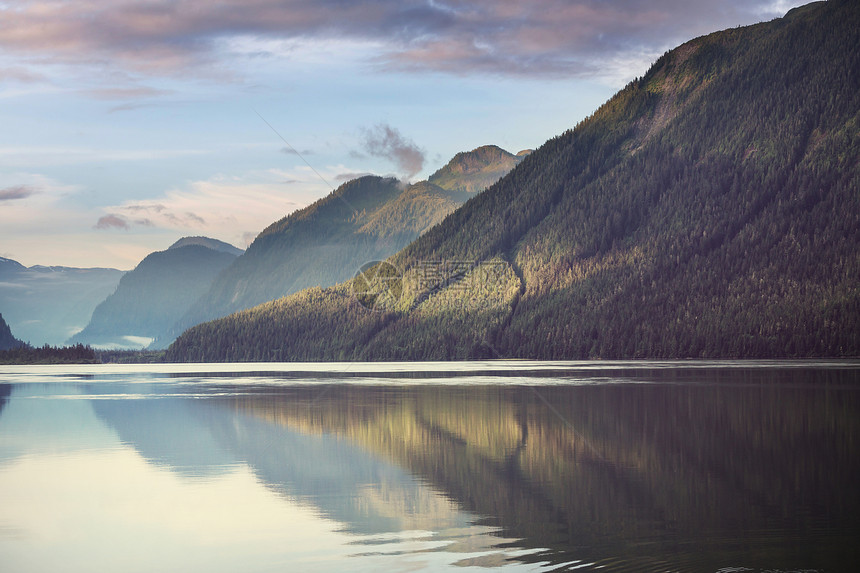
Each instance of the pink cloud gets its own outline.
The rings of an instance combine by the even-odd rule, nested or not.
[[[126,219],[120,216],[113,214],[109,214],[99,218],[94,227],[96,229],[104,230],[113,228],[127,230],[129,229],[129,225]]]
[[[37,193],[37,191],[32,187],[28,185],[16,185],[18,186],[7,187],[0,190],[0,201],[6,201],[22,199],[29,197]]]
[[[700,33],[780,15],[771,0],[655,0],[651,1],[609,0],[456,0],[429,2],[422,0],[385,0],[345,2],[332,0],[186,0],[177,2],[140,0],[23,1],[4,11],[0,26],[0,48],[10,53],[45,56],[69,64],[99,64],[155,75],[187,73],[218,61],[225,56],[220,40],[245,36],[302,41],[336,39],[372,42],[380,46],[376,61],[394,69],[431,70],[460,73],[485,72],[508,74],[589,73],[604,60],[631,49],[659,51]]]

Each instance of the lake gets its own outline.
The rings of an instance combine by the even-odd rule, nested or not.
[[[459,363],[207,364],[0,367],[0,568],[3,572],[268,571],[683,571],[732,573],[750,571],[860,571],[860,361],[583,362],[490,361]]]

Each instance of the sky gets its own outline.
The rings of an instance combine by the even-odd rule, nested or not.
[[[632,79],[640,77],[661,54],[687,40],[716,30],[770,20],[805,2],[788,0],[275,0],[0,0],[0,256],[25,264],[131,269],[148,253],[164,249],[183,236],[205,235],[245,248],[265,226],[327,194],[343,182],[363,174],[393,175],[407,182],[425,179],[458,152],[493,143],[512,152],[533,148],[572,127]]]

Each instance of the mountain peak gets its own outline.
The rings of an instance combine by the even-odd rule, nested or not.
[[[135,268],[120,279],[115,291],[101,302],[94,310],[87,326],[71,338],[70,343],[79,342],[102,348],[140,348],[165,335],[173,324],[209,287],[215,276],[236,259],[238,249],[226,243],[204,237],[185,237],[166,250],[150,253]]]
[[[860,352],[860,223],[857,71],[860,67],[860,44],[860,2],[832,0],[766,23],[709,34],[687,43],[661,57],[641,79],[632,81],[579,125],[546,142],[502,180],[472,198],[387,261],[404,277],[392,298],[391,281],[360,281],[304,292],[186,331],[168,351],[167,360],[438,360],[500,358],[561,359],[769,358],[857,356]],[[460,155],[429,179],[443,187],[496,149]],[[356,303],[355,290],[376,296],[375,313]]]
[[[2,257],[0,257],[0,274],[8,273],[12,273],[20,271],[26,270],[26,267],[14,260]]]
[[[482,191],[494,183],[516,166],[521,160],[522,156],[514,155],[495,145],[485,145],[466,152],[458,153],[444,166],[431,175],[428,181],[444,189],[474,193]]]
[[[24,346],[23,342],[14,337],[10,328],[3,318],[2,314],[0,314],[0,350],[5,350],[14,348]]]
[[[242,254],[243,250],[239,249],[231,244],[215,239],[202,236],[190,236],[181,238],[171,245],[167,250],[176,249],[187,246],[193,245],[202,246],[220,252],[236,255]]]

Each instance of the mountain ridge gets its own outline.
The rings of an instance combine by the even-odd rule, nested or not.
[[[25,346],[24,342],[17,339],[13,334],[8,324],[4,319],[2,314],[0,312],[0,351],[12,349]]]
[[[115,289],[124,271],[108,268],[81,268],[58,266],[35,265],[27,267],[12,259],[0,258],[0,309],[9,325],[21,340],[37,346],[48,344],[54,346],[62,345],[69,337],[84,327],[89,320],[95,307]]]
[[[150,253],[135,268],[120,279],[115,291],[96,306],[87,325],[68,340],[70,344],[81,343],[104,348],[143,348],[165,333],[173,324],[207,288],[216,275],[232,261],[240,250],[226,243],[203,237],[187,237],[179,240],[167,249]]]
[[[516,166],[522,160],[524,150],[515,155],[510,153],[495,145],[485,145],[466,152],[459,152],[444,166],[429,176],[428,182],[451,191],[459,191],[471,193],[485,189],[494,183]]]
[[[244,251],[226,242],[211,238],[202,236],[191,236],[181,238],[168,247],[166,250],[175,249],[191,245],[199,245],[214,250],[238,256]]]
[[[190,326],[315,286],[330,286],[349,279],[366,263],[385,259],[441,221],[460,205],[517,164],[520,159],[496,146],[482,146],[471,151],[460,153],[436,173],[445,173],[443,186],[426,181],[405,185],[393,178],[367,175],[346,182],[308,207],[287,215],[263,229],[244,253],[217,277],[208,293],[202,296],[157,346],[166,346],[177,335]],[[452,165],[465,162],[468,168],[453,174]]]
[[[395,292],[385,280],[376,281],[378,297],[367,297],[367,285],[345,283],[328,289],[307,291],[186,331],[168,351],[167,360],[404,360],[512,357],[545,359],[857,356],[860,346],[860,146],[860,4],[833,0],[808,6],[773,21],[700,36],[668,52],[589,117],[525,157],[513,171],[387,260],[403,274]],[[372,313],[359,303],[376,300]],[[362,298],[351,295],[360,285]]]

